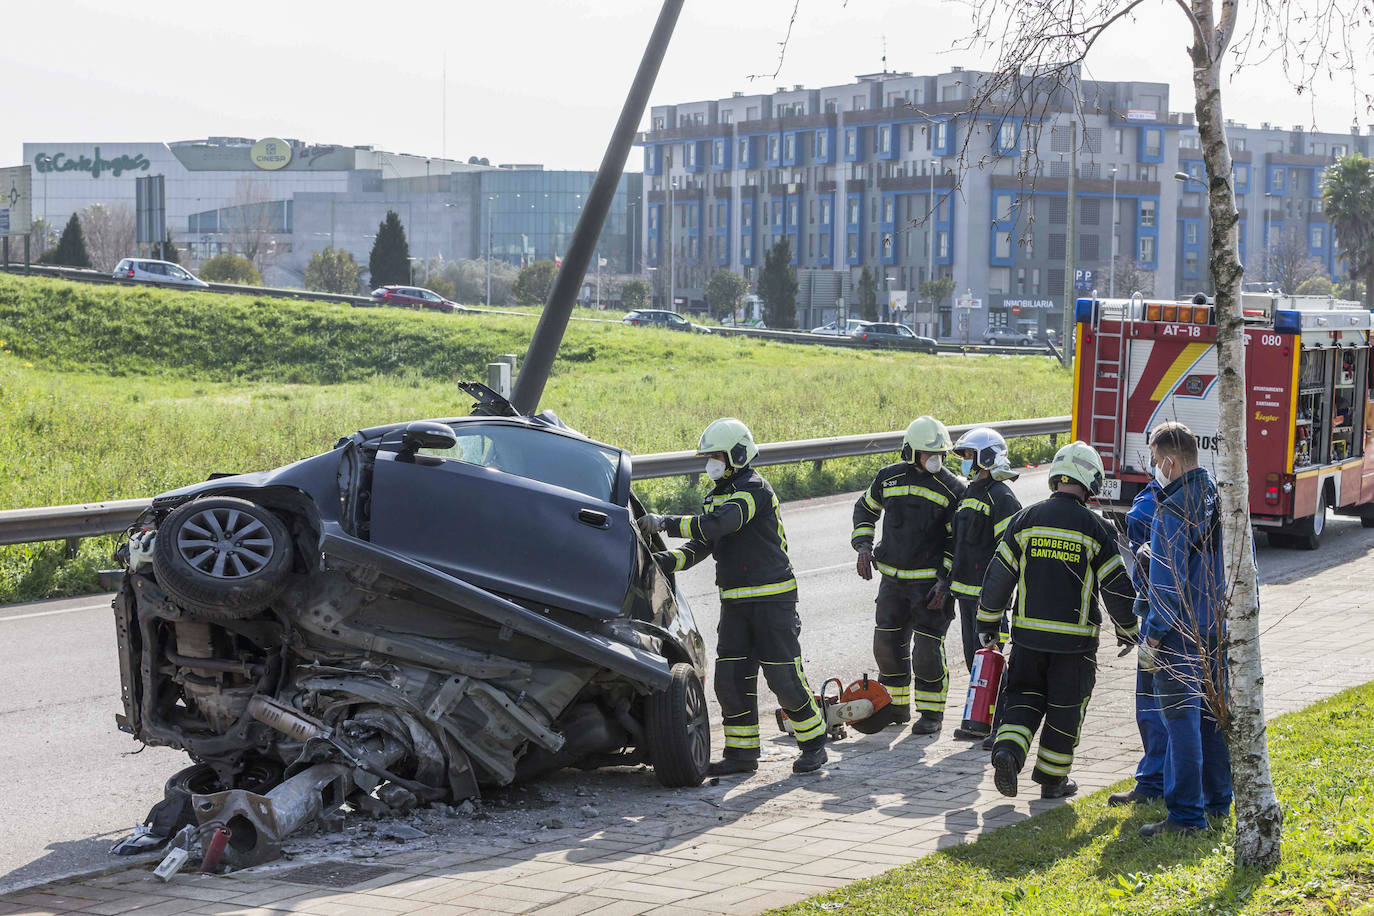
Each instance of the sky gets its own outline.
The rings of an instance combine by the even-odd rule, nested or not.
[[[11,4],[0,26],[0,82],[5,98],[0,126],[0,166],[20,163],[23,142],[170,141],[212,136],[279,137],[463,159],[476,154],[498,162],[540,162],[551,168],[596,169],[659,8],[658,0],[413,0],[207,4],[150,0],[68,0],[60,5]],[[971,29],[967,4],[947,0],[802,0],[781,71],[773,76],[795,0],[687,0],[650,104],[671,104],[802,84],[814,87],[850,82],[856,74],[882,70],[885,45],[888,69],[924,75],[990,64],[993,58],[951,49]],[[1171,111],[1192,111],[1187,24],[1173,0],[1146,0],[1136,21],[1122,23],[1100,41],[1088,61],[1087,77],[1169,82]],[[1349,84],[1321,82],[1312,96],[1297,97],[1274,64],[1244,70],[1226,86],[1225,114],[1237,121],[1347,131],[1354,120],[1367,130],[1374,117],[1355,101]],[[641,159],[632,153],[628,167],[638,171]]]

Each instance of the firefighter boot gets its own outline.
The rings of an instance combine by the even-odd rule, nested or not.
[[[1005,748],[995,750],[992,756],[992,762],[994,769],[994,783],[999,792],[1006,797],[1016,797],[1018,789],[1017,780],[1019,770],[1016,759],[1012,752]]]
[[[913,735],[933,735],[939,733],[942,727],[943,715],[922,711],[919,717],[912,727],[911,731]]]
[[[802,753],[793,763],[793,772],[798,774],[816,771],[826,764],[828,756],[823,742],[809,748],[803,749]]]
[[[708,768],[708,775],[715,777],[756,772],[758,768],[757,758],[751,758],[727,756],[710,764]]]
[[[995,744],[995,733],[990,733],[982,740],[982,750],[991,751]]]
[[[1076,794],[1078,786],[1066,776],[1058,782],[1041,786],[1041,799],[1055,799],[1069,797]]]

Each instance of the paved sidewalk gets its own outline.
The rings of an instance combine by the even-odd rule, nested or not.
[[[754,777],[677,793],[649,787],[650,776],[620,771],[592,783],[630,814],[533,837],[480,836],[438,849],[408,850],[367,859],[366,878],[346,886],[323,887],[285,879],[301,862],[278,863],[224,877],[180,876],[164,885],[143,869],[66,883],[0,898],[0,916],[23,913],[160,914],[305,914],[347,916],[381,913],[451,916],[467,913],[634,916],[646,913],[755,913],[901,865],[1064,802],[1042,802],[1024,773],[1022,798],[1007,800],[994,790],[985,752],[949,738],[950,727],[936,741],[895,732],[851,738],[831,746],[831,765],[821,774],[793,778],[789,765],[796,748],[779,739]],[[1266,707],[1271,715],[1295,709],[1369,679],[1374,666],[1374,557],[1366,555],[1303,580],[1263,588]],[[1085,794],[1130,775],[1139,751],[1133,716],[1134,658],[1118,659],[1107,646],[1072,774]],[[947,722],[957,723],[967,678],[954,660]],[[339,868],[358,868],[358,861],[344,858]]]

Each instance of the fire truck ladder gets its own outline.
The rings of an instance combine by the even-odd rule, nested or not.
[[[1114,306],[1115,330],[1104,330],[1104,304],[1099,301],[1093,311],[1092,323],[1093,335],[1094,375],[1092,379],[1088,443],[1099,452],[1107,474],[1119,474],[1121,456],[1124,449],[1124,396],[1127,370],[1126,347],[1128,323],[1132,323],[1138,300],[1143,302],[1143,298],[1138,292],[1132,296],[1128,308],[1122,309],[1119,304]]]

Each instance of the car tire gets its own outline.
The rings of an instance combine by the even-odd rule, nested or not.
[[[1024,338],[1020,341],[1020,345],[1024,347],[1029,347],[1032,345],[1032,341],[1028,338]]]
[[[997,341],[993,338],[989,338],[984,342],[988,346],[995,346]]]
[[[241,619],[264,609],[282,592],[293,563],[291,539],[286,525],[272,510],[247,500],[222,495],[191,500],[172,511],[159,527],[153,550],[153,568],[160,586],[176,604],[195,616],[206,619]]]
[[[709,716],[703,682],[691,665],[679,662],[671,668],[672,681],[666,689],[654,692],[646,699],[645,736],[648,754],[660,785],[671,788],[698,786],[703,782],[710,762],[711,745]]]

